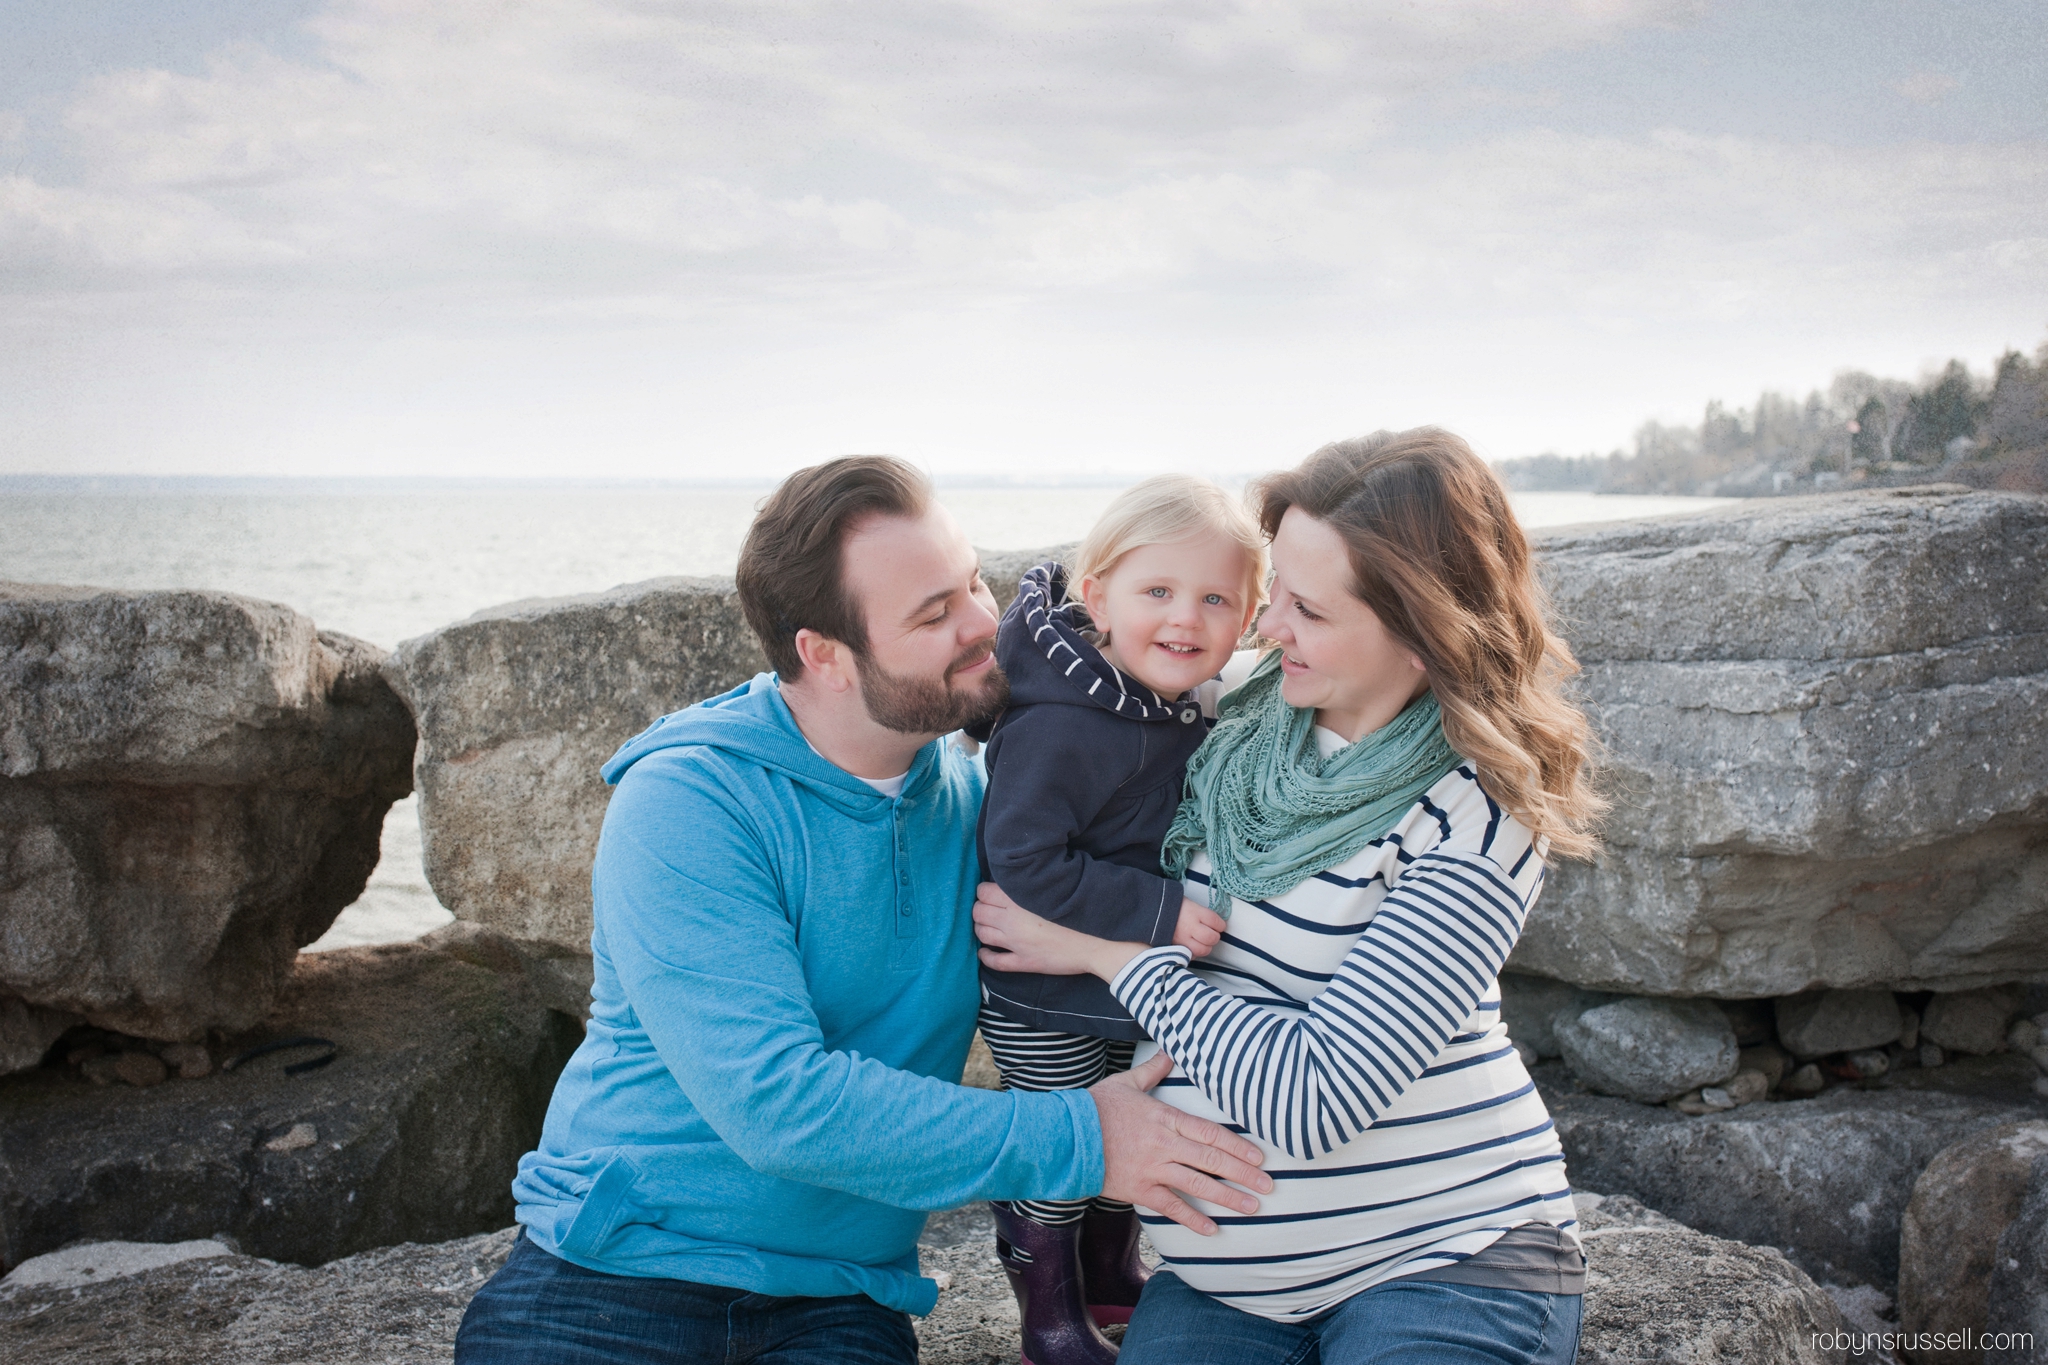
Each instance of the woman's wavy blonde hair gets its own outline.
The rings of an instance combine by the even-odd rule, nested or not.
[[[1270,539],[1293,507],[1335,528],[1348,546],[1355,592],[1395,638],[1424,661],[1451,748],[1474,764],[1483,789],[1565,857],[1590,857],[1599,849],[1595,825],[1608,806],[1588,781],[1593,744],[1586,718],[1563,694],[1563,683],[1579,670],[1567,644],[1547,627],[1547,596],[1535,576],[1529,545],[1497,477],[1462,439],[1441,429],[1425,427],[1337,442],[1318,449],[1296,469],[1268,476],[1257,485],[1262,529]]]

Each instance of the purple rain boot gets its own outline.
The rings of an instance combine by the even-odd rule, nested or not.
[[[1022,1365],[1109,1365],[1117,1359],[1118,1349],[1104,1338],[1089,1315],[1083,1300],[1079,1250],[1081,1222],[1050,1228],[995,1202],[991,1204],[997,1227],[997,1254],[1008,1276],[1020,1310],[1023,1344]]]
[[[1083,1285],[1089,1313],[1098,1326],[1127,1323],[1152,1272],[1139,1256],[1139,1222],[1135,1209],[1105,1210],[1091,1205],[1083,1218],[1080,1248]]]

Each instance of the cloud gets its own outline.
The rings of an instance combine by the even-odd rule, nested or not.
[[[257,293],[420,289],[443,301],[470,290],[485,313],[512,296],[552,306],[665,313],[967,297],[1008,298],[1226,283],[1276,302],[1340,292],[1374,303],[1643,310],[1724,316],[1761,298],[1823,294],[1847,262],[1943,247],[1924,288],[1982,288],[1981,253],[1997,245],[2036,277],[2020,184],[2042,184],[2040,149],[1842,149],[1664,133],[1629,138],[1521,130],[1424,150],[1406,138],[1390,110],[1468,69],[1606,35],[1681,11],[1643,4],[1262,5],[950,4],[889,0],[857,10],[801,2],[656,8],[632,3],[417,6],[400,0],[343,0],[311,23],[325,63],[292,62],[254,45],[223,49],[203,75],[116,70],[88,82],[63,117],[79,174],[67,185],[20,174],[0,184],[0,277],[13,292],[53,296],[153,278]]]
[[[1614,3],[1517,4],[1454,0],[1423,13],[1401,4],[880,3],[859,7],[794,2],[661,8],[623,2],[421,6],[389,0],[342,0],[311,23],[324,63],[291,62],[253,45],[223,49],[203,76],[130,69],[92,79],[65,113],[63,130],[77,174],[69,183],[27,175],[8,203],[13,287],[63,289],[98,269],[183,272],[300,262],[299,280],[355,279],[364,264],[581,290],[609,272],[623,285],[652,277],[833,275],[874,269],[879,256],[980,242],[984,223],[1098,198],[1130,183],[1289,177],[1298,167],[1368,162],[1387,105],[1472,67],[1598,36],[1668,7]]]
[[[1957,88],[1958,82],[1954,77],[1944,73],[1923,70],[1917,71],[1895,83],[1893,89],[1901,95],[1919,105],[1934,105]]]
[[[289,55],[252,43],[225,46],[192,70],[102,70],[57,107],[0,114],[0,378],[37,397],[40,426],[95,460],[104,449],[240,450],[249,462],[314,444],[336,463],[372,447],[402,470],[417,452],[467,443],[478,459],[585,438],[659,462],[682,429],[708,448],[832,450],[913,440],[985,452],[1048,444],[1071,422],[1128,451],[1236,447],[1273,418],[1216,405],[1292,404],[1288,441],[1343,434],[1360,410],[1437,419],[1462,395],[1500,453],[1613,441],[1676,392],[1688,408],[1721,383],[1800,382],[1778,367],[1830,327],[1823,366],[1879,361],[1831,339],[1916,334],[1915,348],[1948,344],[1930,319],[2003,319],[2048,292],[2048,145],[1826,145],[1787,128],[1770,137],[1552,126],[1543,97],[1489,104],[1485,119],[1445,119],[1499,69],[1697,17],[1694,4],[1645,0],[1286,3],[1282,0],[874,0],[870,3],[332,0]],[[17,426],[0,458],[46,467]],[[139,413],[134,430],[91,427],[118,403]],[[1601,395],[1567,392],[1605,366]]]

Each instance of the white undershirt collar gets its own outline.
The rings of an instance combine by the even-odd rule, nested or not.
[[[1311,731],[1321,759],[1327,760],[1338,751],[1349,746],[1351,742],[1332,729],[1316,725]]]

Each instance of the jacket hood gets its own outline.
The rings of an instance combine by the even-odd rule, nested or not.
[[[764,672],[728,692],[664,716],[622,746],[600,768],[605,782],[615,785],[633,765],[655,751],[683,747],[704,747],[719,750],[739,761],[778,772],[857,819],[886,818],[895,803],[859,779],[829,762],[810,746],[781,695],[776,675]],[[913,797],[937,780],[941,740],[920,748],[908,772],[901,799]]]
[[[1010,679],[1012,705],[1049,703],[1092,706],[1131,720],[1187,724],[1194,718],[1183,714],[1191,709],[1199,717],[1199,704],[1193,692],[1167,699],[1113,666],[1083,633],[1092,627],[1084,603],[1067,595],[1068,575],[1065,566],[1052,560],[1028,570],[1021,579],[1018,593],[999,626],[998,659]]]

